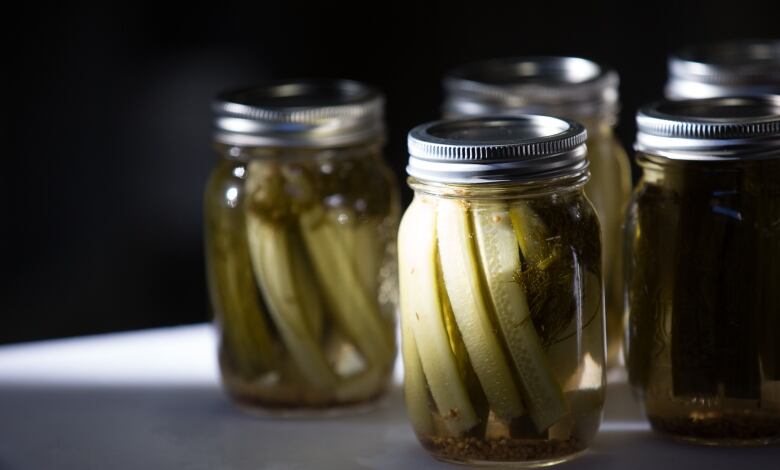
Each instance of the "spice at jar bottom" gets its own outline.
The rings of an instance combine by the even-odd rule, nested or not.
[[[566,440],[538,440],[528,439],[498,438],[489,440],[470,437],[457,438],[449,437],[436,437],[429,440],[423,439],[422,443],[425,448],[441,459],[446,460],[479,462],[484,461],[552,461],[574,455],[586,449],[586,446],[573,437]]]
[[[451,164],[439,159],[437,172],[425,173],[417,168],[432,168],[422,160],[426,154],[413,140],[448,134],[455,145],[462,144],[456,136],[485,134],[485,145],[506,145],[504,156],[523,145],[523,138],[506,142],[501,135],[569,132],[574,141],[585,138],[582,127],[555,118],[525,117],[499,121],[484,119],[445,121],[420,127],[410,133],[410,182],[416,197],[404,216],[399,233],[399,263],[406,401],[409,417],[422,444],[437,458],[474,464],[496,462],[536,465],[566,460],[586,448],[599,427],[604,396],[604,313],[598,219],[581,189],[588,177],[583,147],[574,143],[566,160],[552,165],[569,165],[568,171],[535,181],[469,184],[469,175],[452,175]],[[508,176],[520,177],[527,169],[512,171]],[[456,183],[431,181],[459,177]]]

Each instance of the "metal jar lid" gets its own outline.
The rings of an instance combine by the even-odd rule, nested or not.
[[[546,116],[526,115],[513,117],[490,117],[446,120],[427,123],[416,127],[409,132],[408,139],[409,163],[406,170],[410,176],[424,181],[444,183],[494,183],[518,181],[534,181],[572,175],[587,169],[588,164],[585,144],[587,133],[582,125],[569,120]]]
[[[465,65],[450,71],[444,78],[445,97],[444,110],[446,116],[461,116],[539,114],[583,118],[597,117],[613,119],[618,110],[618,92],[619,78],[616,72],[605,68],[594,62],[582,58],[542,56],[494,59]]]
[[[635,148],[641,152],[677,160],[712,161],[780,158],[780,96],[768,96],[759,97],[735,97],[674,101],[660,101],[642,108],[636,118],[638,130]]]
[[[383,133],[383,97],[376,89],[358,82],[346,80],[297,80],[273,82],[250,88],[221,93],[213,103],[215,138],[216,142],[240,146],[302,147],[328,147],[349,145],[380,137]]]
[[[686,47],[670,57],[668,61],[669,77],[665,92],[666,96],[671,99],[687,99],[729,96],[750,96],[780,93],[780,40],[744,40]]]

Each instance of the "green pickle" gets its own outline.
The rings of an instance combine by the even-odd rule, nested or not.
[[[402,220],[399,236],[399,261],[407,403],[412,424],[423,445],[440,459],[462,462],[551,462],[563,460],[585,449],[599,427],[603,397],[604,348],[599,225],[595,212],[580,191],[542,196],[484,198],[460,188],[455,199],[419,192]]]

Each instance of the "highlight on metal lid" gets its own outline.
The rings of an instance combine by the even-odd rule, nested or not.
[[[214,116],[215,140],[225,144],[243,146],[318,147],[344,146],[383,136],[383,115],[384,99],[380,92],[372,87],[356,81],[335,79],[319,80],[301,80],[277,81],[249,88],[229,91],[219,94],[212,106]]]
[[[437,121],[419,125],[408,133],[408,150],[410,155],[407,172],[410,176],[425,181],[445,183],[491,183],[541,180],[571,175],[586,170],[588,165],[585,142],[588,135],[583,125],[570,120],[540,115],[523,115],[525,116],[469,118]]]
[[[759,97],[734,97],[673,101],[660,101],[644,107],[638,112],[636,120],[638,129],[635,149],[644,153],[682,160],[718,161],[722,160],[780,158],[780,96],[768,95]]]
[[[444,78],[445,97],[444,110],[446,116],[468,116],[506,114],[539,114],[584,117],[613,117],[618,111],[618,92],[619,78],[616,72],[587,59],[572,57],[541,56],[492,59],[469,64],[453,69]]]
[[[669,77],[665,92],[667,97],[673,99],[683,99],[706,98],[724,96],[749,96],[780,93],[780,39],[768,40],[754,39],[714,43],[686,47],[671,56],[668,61]]]

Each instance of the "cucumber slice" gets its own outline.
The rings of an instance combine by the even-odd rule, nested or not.
[[[373,367],[384,367],[392,363],[395,355],[392,328],[382,317],[376,299],[368,296],[362,287],[352,263],[351,248],[347,246],[339,236],[339,231],[326,216],[324,211],[320,206],[315,206],[300,215],[300,227],[307,250],[330,311],[344,332],[355,344],[361,353]]]
[[[402,326],[407,336],[413,338],[413,343],[405,342],[405,348],[414,343],[430,391],[439,413],[451,434],[460,435],[480,423],[470,400],[466,388],[459,374],[444,322],[437,280],[436,257],[436,211],[431,201],[417,199],[407,211],[401,224],[399,242],[400,289],[402,293]],[[420,394],[420,384],[406,389],[414,391],[414,414],[419,414],[427,403],[427,397]],[[430,424],[425,423],[424,428],[429,429]]]
[[[551,370],[537,333],[531,320],[525,292],[515,278],[521,267],[517,241],[507,205],[502,203],[482,205],[472,212],[479,257],[496,316],[513,363],[522,385],[524,402],[538,431],[542,432],[566,415],[568,411],[562,391]]]
[[[325,315],[322,297],[311,270],[310,260],[307,259],[304,245],[300,235],[294,228],[290,238],[290,257],[292,262],[293,276],[297,283],[297,289],[304,294],[299,296],[299,300],[301,304],[302,311],[305,312],[304,318],[313,338],[318,342],[323,338],[324,320]]]
[[[520,396],[519,390],[513,381],[509,364],[502,350],[500,341],[492,324],[486,303],[486,294],[481,287],[479,268],[473,243],[473,236],[470,224],[468,206],[462,201],[441,198],[438,202],[437,225],[438,245],[445,284],[455,318],[467,349],[469,357],[493,412],[501,418],[509,419],[522,415],[525,411]]]
[[[381,269],[384,256],[384,250],[383,241],[377,229],[379,222],[375,219],[359,220],[355,222],[353,239],[354,255],[353,260],[358,278],[366,294],[373,298],[378,295],[379,279]]]
[[[426,381],[412,329],[411,321],[406,316],[406,312],[412,311],[409,302],[408,296],[401,291],[402,317],[401,321],[402,331],[402,356],[404,367],[404,396],[408,416],[416,433],[421,436],[432,435],[434,428],[431,413],[428,407],[428,394]],[[404,269],[403,264],[398,267]]]
[[[434,429],[432,417],[428,405],[428,391],[424,373],[415,341],[412,320],[407,317],[413,310],[410,293],[405,289],[400,289],[401,322],[402,336],[402,356],[404,367],[404,396],[408,416],[416,433],[421,436],[433,435]],[[408,233],[404,231],[405,226],[401,225],[399,232],[398,246],[402,247],[409,243],[404,239],[408,237]],[[398,264],[400,273],[406,273],[409,269],[405,263],[405,258],[399,252]],[[408,289],[412,287],[408,285],[404,285]]]
[[[287,231],[291,228],[265,221],[253,214],[247,213],[248,244],[253,268],[270,313],[286,348],[290,353],[297,367],[307,382],[322,389],[330,389],[336,385],[338,378],[331,368],[322,350],[312,334],[305,318],[306,313],[303,309],[303,305],[311,305],[311,302],[302,299],[309,295],[311,287],[300,283],[294,276],[294,264],[289,237]]]
[[[240,196],[235,207],[226,205],[224,200],[216,197],[206,199],[206,221],[209,228],[206,232],[206,241],[210,296],[215,316],[215,322],[219,324],[224,339],[221,347],[226,349],[231,362],[243,379],[250,379],[277,367],[277,351],[267,323],[265,310],[257,297],[254,278],[248,252],[243,207],[246,199],[243,192],[239,192]],[[224,194],[225,172],[231,170],[227,168],[215,174],[209,182],[208,194]],[[219,185],[218,191],[213,185]]]

